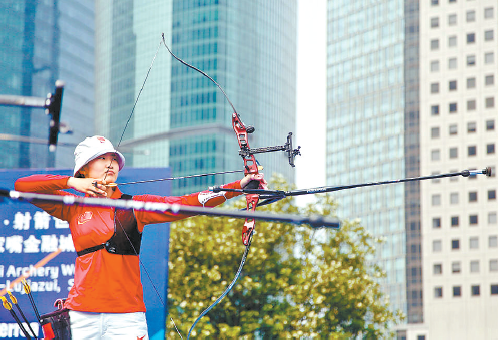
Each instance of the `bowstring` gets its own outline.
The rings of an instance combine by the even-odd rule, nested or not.
[[[145,78],[141,87],[138,94],[126,123],[121,135],[119,142],[117,145],[117,150],[121,144],[122,140],[123,140],[124,134],[132,117],[136,107],[137,103],[144,88],[147,80],[149,76],[151,70],[158,53],[161,46],[162,40],[160,40],[160,42],[158,46],[155,54],[150,65]],[[106,171],[103,181],[105,180],[107,176],[113,160],[112,159],[109,168],[108,166],[108,171]],[[117,153],[115,152],[114,158],[116,158]]]
[[[145,78],[140,89],[133,106],[130,114],[128,118],[117,145],[117,150],[119,147],[123,139],[125,132],[132,117],[136,107],[141,94],[143,90],[159,51],[162,41],[160,40],[155,54],[150,65]],[[143,269],[155,292],[164,308],[167,308],[159,292],[143,262],[142,262],[138,253],[128,235],[121,223],[118,224],[124,233],[133,250],[135,254],[138,258],[140,265]],[[113,161],[116,159],[117,153],[116,151],[106,172],[103,181],[107,178],[108,173]],[[116,220],[116,208],[113,215],[113,222],[116,229]]]

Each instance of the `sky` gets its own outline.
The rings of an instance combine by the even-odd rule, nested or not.
[[[326,134],[326,16],[326,0],[298,0],[298,34],[297,57],[297,124],[294,136],[294,145],[301,146],[301,156],[296,158],[296,184],[298,188],[320,187],[326,185],[325,166],[325,158],[326,150],[325,146]]]

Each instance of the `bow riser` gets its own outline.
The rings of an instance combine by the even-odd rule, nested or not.
[[[253,131],[253,128],[247,128],[235,111],[232,116],[232,123],[239,145],[241,151],[249,150],[248,137],[249,131]],[[247,154],[249,153],[241,155],[244,162],[245,175],[252,174],[259,174],[257,163],[253,154]],[[255,227],[255,220],[246,218],[242,231],[242,242],[246,247],[249,243]],[[247,211],[255,211],[259,200],[259,195],[253,194],[251,195],[246,195],[246,206]],[[252,181],[246,186],[249,188],[259,188],[259,181]]]

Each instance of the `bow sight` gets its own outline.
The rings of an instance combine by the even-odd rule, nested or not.
[[[282,146],[265,147],[252,149],[248,148],[246,145],[242,145],[242,146],[239,152],[239,155],[244,158],[254,154],[272,152],[278,151],[282,151],[286,152],[288,157],[289,163],[292,167],[295,167],[294,163],[294,159],[296,155],[301,155],[300,150],[300,146],[297,147],[297,149],[293,149],[292,138],[292,132],[289,132],[287,136],[287,142]],[[248,126],[246,130],[248,134],[255,131],[255,128],[253,126]]]

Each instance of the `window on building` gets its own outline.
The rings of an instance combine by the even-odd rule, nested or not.
[[[453,81],[449,81],[449,91],[453,91],[457,90],[457,81],[455,80],[451,80]]]
[[[484,18],[486,19],[490,19],[494,17],[493,7],[489,7],[484,9]]]
[[[453,294],[453,297],[460,297],[461,295],[461,286],[454,286],[452,290]]]
[[[497,235],[490,235],[488,239],[488,244],[489,248],[497,248],[498,246]]]
[[[494,154],[495,152],[495,144],[487,144],[486,147],[486,153],[489,154]]]
[[[436,139],[437,137],[438,139],[440,135],[440,131],[439,127],[432,127],[431,130],[431,138]]]
[[[492,41],[494,38],[493,30],[488,30],[484,32],[484,37],[485,41]]]
[[[431,50],[438,50],[439,48],[439,39],[433,39],[432,41],[431,39],[430,46]]]
[[[459,194],[457,193],[450,193],[450,204],[458,204],[459,202]]]
[[[494,97],[489,97],[485,99],[485,104],[486,108],[493,108],[494,106]]]
[[[441,203],[441,198],[440,194],[436,194],[432,195],[431,201],[433,206],[439,206]]]
[[[443,288],[441,287],[434,287],[434,297],[437,298],[442,298],[443,296]]]
[[[478,249],[479,247],[479,238],[475,236],[474,237],[470,237],[469,242],[469,248],[472,249]]]
[[[477,152],[476,150],[476,146],[469,146],[468,149],[468,156],[476,156]]]
[[[461,265],[459,261],[455,261],[453,262],[452,263],[452,273],[460,273],[461,271]]]
[[[468,33],[466,36],[466,43],[469,44],[475,43],[475,33]]]
[[[452,135],[457,135],[458,131],[458,127],[457,124],[450,124],[449,127],[449,134]]]
[[[477,200],[478,196],[477,191],[472,191],[470,192],[469,193],[469,202],[477,202]]]
[[[489,213],[488,214],[488,224],[496,225],[497,223],[497,213],[495,212],[491,212]]]
[[[457,239],[453,239],[455,240],[451,240],[451,248],[452,250],[456,250],[460,249],[460,241]]]
[[[440,240],[434,240],[432,244],[432,248],[433,252],[441,252],[442,250],[442,241]]]
[[[432,150],[431,153],[431,160],[434,161],[439,161],[440,159],[440,150]]]
[[[492,295],[498,295],[498,284],[491,284],[490,289],[491,296]]]
[[[433,17],[432,19],[431,17],[430,24],[431,28],[435,28],[439,27],[439,17]]]
[[[475,133],[476,131],[476,122],[468,122],[467,125],[467,129],[468,133]]]
[[[479,260],[472,260],[470,263],[470,272],[473,273],[479,273],[480,269],[479,262]]]
[[[468,55],[466,58],[466,65],[469,66],[474,66],[476,63],[476,59],[475,55]]]
[[[430,71],[433,72],[438,72],[439,70],[439,61],[435,60],[433,61],[431,61],[430,66]]]
[[[450,103],[449,106],[449,113],[452,114],[457,112],[457,103]]]
[[[441,228],[441,218],[433,218],[432,222],[433,228]]]
[[[449,0],[449,3],[455,3],[458,1],[456,0]]]
[[[474,77],[470,77],[472,78],[467,78],[466,85],[467,83],[467,88],[470,89],[475,88],[476,86],[476,78]]]
[[[432,105],[431,108],[431,115],[439,115],[439,105]]]
[[[458,227],[459,225],[459,216],[452,216],[451,219],[451,227]]]
[[[476,100],[468,100],[467,103],[467,110],[470,111],[475,110],[476,108]]]
[[[449,26],[453,26],[457,24],[457,15],[455,14],[452,14],[448,15],[448,24]]]
[[[489,271],[492,272],[498,272],[498,259],[491,259],[489,262]]]
[[[457,182],[459,178],[457,177],[459,176],[454,176],[456,177],[450,177],[450,182]],[[450,173],[453,173],[458,172],[458,169],[454,169],[450,170]]]
[[[453,147],[449,149],[449,157],[450,159],[454,159],[458,158],[458,149],[457,147]]]
[[[489,131],[493,131],[495,128],[495,121],[493,120],[487,120],[486,123],[486,130]]]
[[[431,93],[436,94],[434,93],[439,93],[439,83],[431,83]]]
[[[477,226],[478,224],[478,215],[476,214],[472,215],[469,215],[469,225],[473,226]]]
[[[480,286],[478,285],[472,285],[471,288],[471,295],[474,296],[479,296],[480,294]]]
[[[439,0],[431,0],[431,6],[438,6],[439,4]]]
[[[442,274],[442,264],[434,264],[433,271],[434,274],[437,275]]]
[[[494,53],[492,52],[487,52],[489,53],[485,53],[484,62],[486,64],[490,64],[494,63]]]
[[[457,67],[457,58],[449,58],[448,61],[448,68],[451,69],[456,69]]]
[[[475,11],[473,10],[471,10],[466,12],[466,21],[469,22],[474,22],[475,20]]]
[[[489,190],[487,196],[488,194],[488,200],[495,200],[496,198],[496,190]]]
[[[494,75],[489,75],[485,76],[485,85],[487,86],[494,85]]]
[[[448,47],[456,47],[457,45],[457,36],[455,35],[451,36],[449,36],[448,39]]]

